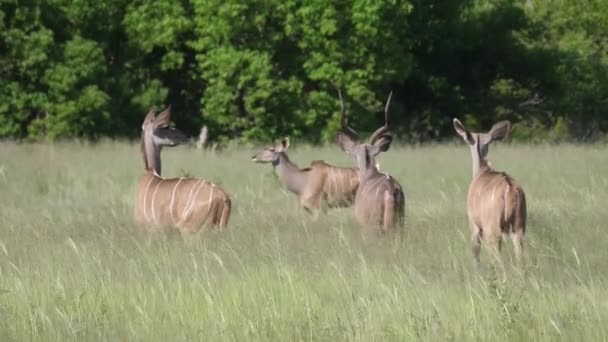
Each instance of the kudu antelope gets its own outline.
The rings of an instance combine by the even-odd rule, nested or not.
[[[389,149],[393,139],[392,135],[389,131],[388,112],[392,92],[385,106],[385,124],[374,132],[369,139],[369,143],[358,143],[356,132],[347,125],[338,135],[338,141],[342,150],[354,157],[358,165],[358,175],[360,184],[357,192],[354,206],[356,219],[361,228],[363,239],[374,237],[377,233],[398,235],[404,223],[405,207],[405,197],[400,184],[392,177],[379,171],[375,158],[380,153]]]
[[[471,232],[471,246],[476,270],[479,269],[481,242],[483,238],[494,258],[502,268],[500,257],[502,234],[509,234],[512,239],[517,265],[521,269],[526,225],[526,201],[524,192],[520,185],[510,176],[506,173],[493,170],[486,159],[490,145],[493,141],[502,140],[508,135],[510,128],[510,121],[502,121],[497,123],[486,133],[478,133],[467,130],[459,120],[454,117],[453,124],[456,131],[468,144],[471,151],[473,170],[473,178],[468,190],[467,209],[469,224]]]
[[[207,125],[203,125],[201,128],[199,135],[199,138],[196,144],[197,149],[202,150],[210,150],[214,152],[218,151],[218,143],[216,142],[211,142],[209,131]]]
[[[308,168],[301,169],[290,160],[286,153],[289,147],[289,137],[282,140],[278,145],[266,147],[251,158],[256,163],[271,163],[281,183],[291,192],[296,194],[302,207],[317,218],[320,210],[328,208],[347,207],[351,206],[354,201],[359,182],[357,175],[357,169],[332,166],[324,161],[318,160],[312,161]]]
[[[180,131],[169,126],[171,114],[170,107],[158,115],[153,109],[148,113],[142,125],[141,148],[145,172],[141,178],[137,187],[135,200],[134,219],[138,227],[146,227],[150,230],[155,227],[172,227],[177,228],[186,242],[190,243],[194,237],[207,228],[214,226],[225,227],[228,222],[231,210],[231,201],[228,195],[218,186],[206,180],[198,178],[179,178],[165,179],[161,177],[161,161],[160,157],[161,149],[166,146],[172,147],[187,141],[187,137]]]

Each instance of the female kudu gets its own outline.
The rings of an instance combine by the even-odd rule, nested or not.
[[[453,123],[455,130],[469,145],[472,157],[473,172],[473,178],[468,191],[467,210],[471,236],[472,251],[476,269],[479,269],[481,242],[482,238],[487,244],[495,260],[502,266],[500,259],[500,253],[502,234],[508,234],[512,237],[517,265],[521,270],[522,262],[522,257],[526,227],[526,200],[524,192],[520,185],[509,175],[492,169],[486,159],[489,150],[489,146],[493,141],[502,140],[508,135],[510,128],[510,122],[504,121],[497,123],[486,133],[477,133],[467,130],[458,119],[454,118]]]
[[[290,160],[286,153],[289,146],[289,138],[284,138],[280,143],[274,146],[267,147],[252,157],[253,162],[264,163],[271,163],[280,181],[288,190],[297,195],[303,208],[317,217],[320,209],[352,206],[359,184],[356,168],[344,168],[333,166],[323,161],[317,160],[312,162],[308,168],[301,169]]]
[[[160,154],[162,147],[167,146],[173,147],[188,140],[182,132],[169,126],[171,114],[170,107],[157,116],[155,110],[150,110],[142,124],[141,151],[144,163],[145,172],[140,179],[136,192],[134,214],[134,220],[139,227],[146,227],[150,230],[164,226],[174,227],[178,229],[182,236],[188,243],[206,227],[217,226],[222,228],[227,225],[231,210],[231,202],[229,196],[218,186],[206,180],[198,178],[182,178],[165,179],[161,177],[161,165]]]
[[[349,207],[353,204],[359,185],[358,169],[338,167],[329,164],[324,161],[314,160],[308,168],[301,169],[291,162],[286,153],[289,146],[289,137],[282,139],[280,144],[267,147],[252,157],[252,161],[260,163],[271,163],[280,181],[292,192],[298,196],[300,203],[308,212],[313,212],[316,218],[320,209],[342,207]],[[347,129],[344,103],[339,90],[341,105],[341,120],[343,129]]]

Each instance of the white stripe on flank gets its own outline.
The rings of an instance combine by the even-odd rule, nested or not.
[[[338,171],[338,175],[336,178],[336,190],[337,192],[340,196],[340,198],[343,191],[344,191],[343,186],[344,188],[344,170],[342,169],[337,168],[336,171]]]
[[[204,179],[203,181],[202,179],[192,199],[192,201],[190,201],[190,204],[186,211],[185,216],[183,214],[182,216],[184,219],[188,215],[194,205],[194,204],[196,201],[197,196],[200,191],[200,189],[205,183]]]
[[[509,213],[507,211],[507,197],[510,190],[510,186],[508,185],[507,184],[507,188],[504,195],[504,204],[503,202],[504,208],[504,219],[506,220]]]
[[[143,206],[144,216],[146,222],[149,222],[149,219],[147,214],[146,205],[146,201],[148,190],[151,184],[155,177],[153,176],[152,176],[149,181],[144,192],[143,202]]]
[[[202,180],[201,179],[197,179],[197,180],[191,188],[189,193],[188,198],[181,215],[180,215],[183,220],[184,218],[184,216],[186,211],[190,205],[190,203],[192,199],[192,194],[194,190]]]
[[[214,188],[215,186],[212,184],[210,192],[209,198],[206,204],[210,205],[209,206],[209,213],[211,210],[211,204]]]
[[[172,194],[169,209],[171,217],[172,222],[175,222],[175,218],[174,216],[173,209],[176,191],[179,185],[184,178],[180,177],[178,181],[174,187],[172,191]]]
[[[349,178],[349,186],[353,187],[355,183],[359,181],[358,175],[358,171],[356,174],[355,172],[354,178],[351,172],[348,172],[347,174]]]
[[[337,185],[334,173],[334,169],[330,167],[329,169],[330,175],[330,184],[329,189],[331,192],[331,189],[335,187],[335,192],[337,192]],[[333,183],[333,187],[332,185]]]
[[[211,204],[213,200],[213,192],[216,185],[212,183],[209,183],[210,187],[210,192],[209,197],[207,202],[201,203],[201,206],[208,205],[209,205],[209,209],[208,214],[209,216],[211,213],[211,208],[212,208]]]
[[[154,206],[155,198],[156,194],[160,184],[165,180],[163,179],[161,179],[156,185],[155,190],[154,190],[151,202],[151,207],[152,217],[155,223],[158,224],[158,220],[156,219],[155,210],[155,204]]]

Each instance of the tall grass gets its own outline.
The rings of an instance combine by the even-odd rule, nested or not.
[[[135,232],[131,217],[135,187],[143,168],[136,145],[118,142],[96,144],[0,145],[0,340],[359,340],[476,340],[595,341],[608,339],[608,181],[608,149],[604,146],[496,146],[489,154],[495,168],[508,170],[524,187],[528,200],[529,223],[526,244],[527,275],[524,279],[511,270],[505,282],[487,267],[480,275],[472,271],[465,202],[471,175],[470,153],[464,145],[395,147],[380,157],[381,169],[397,177],[406,191],[407,232],[402,247],[396,254],[384,244],[362,245],[351,209],[335,209],[315,222],[297,205],[296,199],[279,185],[269,166],[251,163],[253,149],[225,151],[217,155],[183,147],[163,151],[163,171],[166,178],[186,174],[204,177],[222,185],[233,198],[233,211],[228,232],[209,234],[196,249],[188,249],[179,237],[168,236],[147,247]],[[352,165],[351,159],[335,148],[300,147],[289,155],[302,166],[314,159],[324,159],[339,165]],[[503,258],[508,265],[512,264],[511,244],[504,240]],[[488,253],[482,253],[482,261],[488,266]]]

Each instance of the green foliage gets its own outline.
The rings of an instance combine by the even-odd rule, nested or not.
[[[25,2],[5,1],[0,4],[0,137],[40,139],[66,137],[136,136],[142,118],[150,106],[173,105],[177,125],[194,135],[203,122],[209,126],[214,139],[270,140],[283,135],[300,136],[312,142],[332,141],[339,127],[337,87],[343,90],[353,126],[364,133],[373,130],[382,120],[382,106],[390,90],[394,91],[391,121],[401,137],[417,141],[453,137],[451,117],[469,115],[481,129],[500,119],[510,119],[532,130],[513,135],[522,139],[552,135],[559,123],[560,140],[571,136],[590,140],[608,131],[608,42],[604,35],[608,27],[608,6],[605,1],[497,0],[365,1],[361,0],[296,2],[292,1],[179,0],[139,1],[47,1],[36,0]],[[546,99],[541,105],[522,107],[518,105],[538,92]]]
[[[531,12],[534,19],[546,24],[542,43],[552,48],[558,56],[558,62],[554,70],[556,79],[559,85],[555,92],[555,96],[551,98],[552,106],[557,112],[562,113],[577,136],[584,138],[588,138],[608,130],[608,116],[606,112],[608,101],[608,40],[605,35],[608,25],[608,3],[600,0],[592,0],[579,3],[566,1],[539,1]]]

